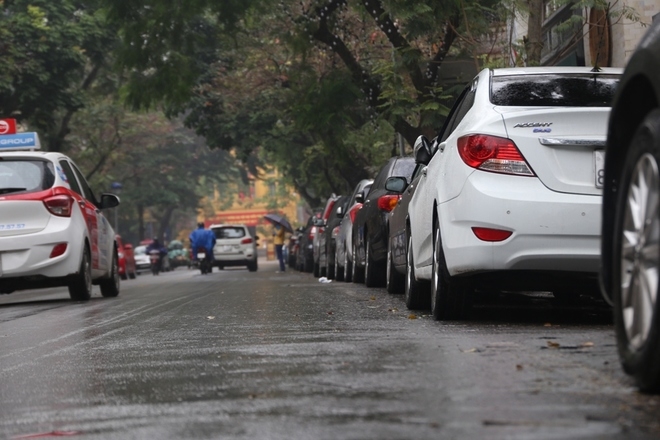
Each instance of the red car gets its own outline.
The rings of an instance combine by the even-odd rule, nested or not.
[[[133,246],[129,243],[124,244],[120,236],[116,234],[116,239],[118,255],[118,265],[119,269],[118,271],[121,279],[125,280],[128,278],[135,279],[137,273],[133,249]]]

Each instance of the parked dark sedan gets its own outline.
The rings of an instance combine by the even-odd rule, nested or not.
[[[316,208],[313,213],[309,218],[300,236],[297,256],[296,267],[299,271],[309,272],[313,272],[313,240],[318,227],[314,225],[315,219],[321,218],[322,212],[322,208]]]
[[[321,268],[325,269],[325,248],[321,244],[329,218],[332,214],[337,203],[341,196],[333,194],[327,199],[325,207],[320,218],[317,218],[314,222],[316,229],[314,230],[313,245],[313,258],[314,262],[313,273],[316,278],[322,275]]]
[[[408,242],[409,238],[408,207],[412,196],[424,169],[432,156],[432,151],[430,145],[420,139],[414,146],[415,169],[412,176],[412,181],[408,186],[408,180],[403,176],[394,176],[389,178],[386,183],[386,189],[390,188],[395,191],[404,187],[400,200],[390,214],[389,223],[389,235],[387,253],[386,288],[389,293],[402,293],[404,288]],[[418,308],[408,303],[415,298],[406,297],[406,303],[409,308]]]
[[[335,279],[348,282],[352,282],[352,226],[358,211],[362,208],[362,203],[355,202],[358,194],[367,193],[372,185],[373,180],[367,179],[362,179],[356,186],[348,202],[346,210],[346,215],[344,215],[340,224],[339,229],[335,238]]]
[[[403,187],[398,192],[386,189],[386,183],[389,177],[396,176],[405,177],[409,182],[415,168],[415,160],[411,157],[393,157],[380,170],[364,200],[362,195],[358,195],[357,202],[363,202],[363,206],[357,213],[353,227],[353,282],[364,282],[369,288],[385,284],[385,266],[387,255],[387,246],[389,234],[389,214],[398,202]]]
[[[625,371],[633,376],[639,388],[647,392],[660,392],[660,316],[658,300],[660,284],[660,258],[658,254],[660,236],[660,20],[656,20],[646,33],[627,65],[616,92],[609,121],[604,167],[601,239],[601,286],[605,298],[613,304],[615,326],[619,356]]]
[[[335,264],[336,238],[339,232],[340,224],[346,212],[346,208],[351,196],[341,196],[335,203],[331,213],[325,224],[323,232],[319,236],[319,256],[320,274],[330,279],[335,279]]]

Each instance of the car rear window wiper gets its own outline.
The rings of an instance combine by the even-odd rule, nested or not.
[[[0,188],[0,194],[5,194],[15,192],[25,191],[28,188],[12,187],[9,187],[5,188]]]

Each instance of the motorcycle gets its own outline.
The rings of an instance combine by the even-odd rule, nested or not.
[[[154,275],[158,275],[160,271],[161,262],[160,261],[161,258],[160,251],[156,250],[152,250],[149,252],[150,262],[150,267],[153,274]]]
[[[212,272],[212,265],[210,259],[206,254],[206,249],[200,248],[197,252],[197,258],[201,274],[206,274]]]

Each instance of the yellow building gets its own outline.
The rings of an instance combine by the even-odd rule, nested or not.
[[[259,235],[259,248],[265,248],[272,240],[272,225],[262,217],[268,213],[276,213],[285,217],[289,220],[293,227],[297,227],[297,216],[300,197],[293,189],[282,184],[277,172],[266,172],[258,178],[252,175],[248,175],[248,183],[240,182],[228,184],[223,187],[222,191],[216,190],[213,199],[208,199],[203,202],[204,208],[198,215],[198,221],[203,221],[206,227],[212,224],[246,224],[254,234]]]

